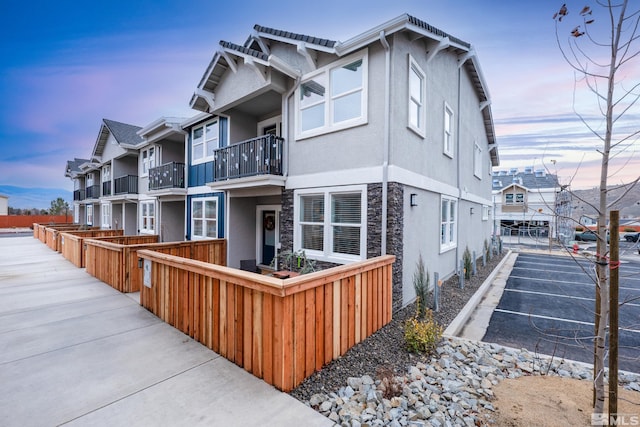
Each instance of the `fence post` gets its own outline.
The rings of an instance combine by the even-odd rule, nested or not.
[[[487,251],[483,250],[482,255],[482,266],[485,267],[487,262],[486,256],[486,252]]]
[[[462,260],[460,260],[460,266],[459,270],[460,272],[458,276],[459,276],[459,285],[460,289],[464,289],[464,278],[465,274],[464,261]]]
[[[439,274],[436,272],[434,272],[434,293],[433,291],[434,298],[433,305],[433,309],[435,312],[439,312],[440,304],[440,290],[441,284],[439,280]]]

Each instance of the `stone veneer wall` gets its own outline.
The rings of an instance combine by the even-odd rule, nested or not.
[[[402,184],[391,182],[388,186],[387,254],[396,255],[396,260],[392,270],[393,281],[392,300],[393,312],[398,311],[402,306],[402,285],[403,239],[404,189]],[[380,219],[382,198],[382,183],[368,184],[367,191],[368,195],[367,208],[367,258],[373,258],[381,255],[381,223]],[[282,208],[280,218],[280,233],[281,251],[293,251],[293,234],[294,220],[293,215],[294,191],[283,189],[282,194]],[[340,264],[324,262],[317,262],[316,266],[320,269],[329,268]]]

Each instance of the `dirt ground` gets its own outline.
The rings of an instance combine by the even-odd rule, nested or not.
[[[591,426],[592,400],[592,382],[588,381],[548,376],[527,376],[514,379],[507,379],[492,388],[497,399],[492,402],[497,411],[492,413],[493,425],[513,427],[528,426],[550,427],[563,426]],[[636,422],[624,425],[640,425],[640,393],[627,390],[620,389],[618,403],[618,414],[627,414],[627,422]],[[631,416],[637,417],[632,420]]]

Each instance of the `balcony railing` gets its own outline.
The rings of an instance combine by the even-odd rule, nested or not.
[[[214,173],[214,181],[219,181],[237,178],[260,175],[282,175],[282,157],[283,139],[272,135],[265,135],[215,150]]]
[[[134,175],[127,175],[122,177],[116,178],[114,180],[114,194],[138,194],[138,176]]]
[[[102,195],[105,196],[110,196],[111,194],[111,181],[104,181],[106,182],[102,182]]]
[[[185,164],[181,163],[173,162],[149,169],[149,190],[154,190],[172,188],[185,188]]]
[[[80,201],[85,199],[85,189],[81,189],[77,190],[74,190],[73,195],[73,200],[76,201]]]
[[[100,196],[100,185],[96,184],[90,186],[86,188],[86,199],[98,199]]]

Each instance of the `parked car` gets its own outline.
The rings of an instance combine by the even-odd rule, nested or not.
[[[575,235],[575,240],[578,241],[597,241],[597,234],[593,231],[591,230],[587,230],[583,232],[577,232]],[[609,235],[607,232],[607,243],[609,243]]]
[[[628,242],[638,242],[638,240],[640,236],[640,232],[635,232],[637,233],[629,233],[624,235],[624,239]]]

